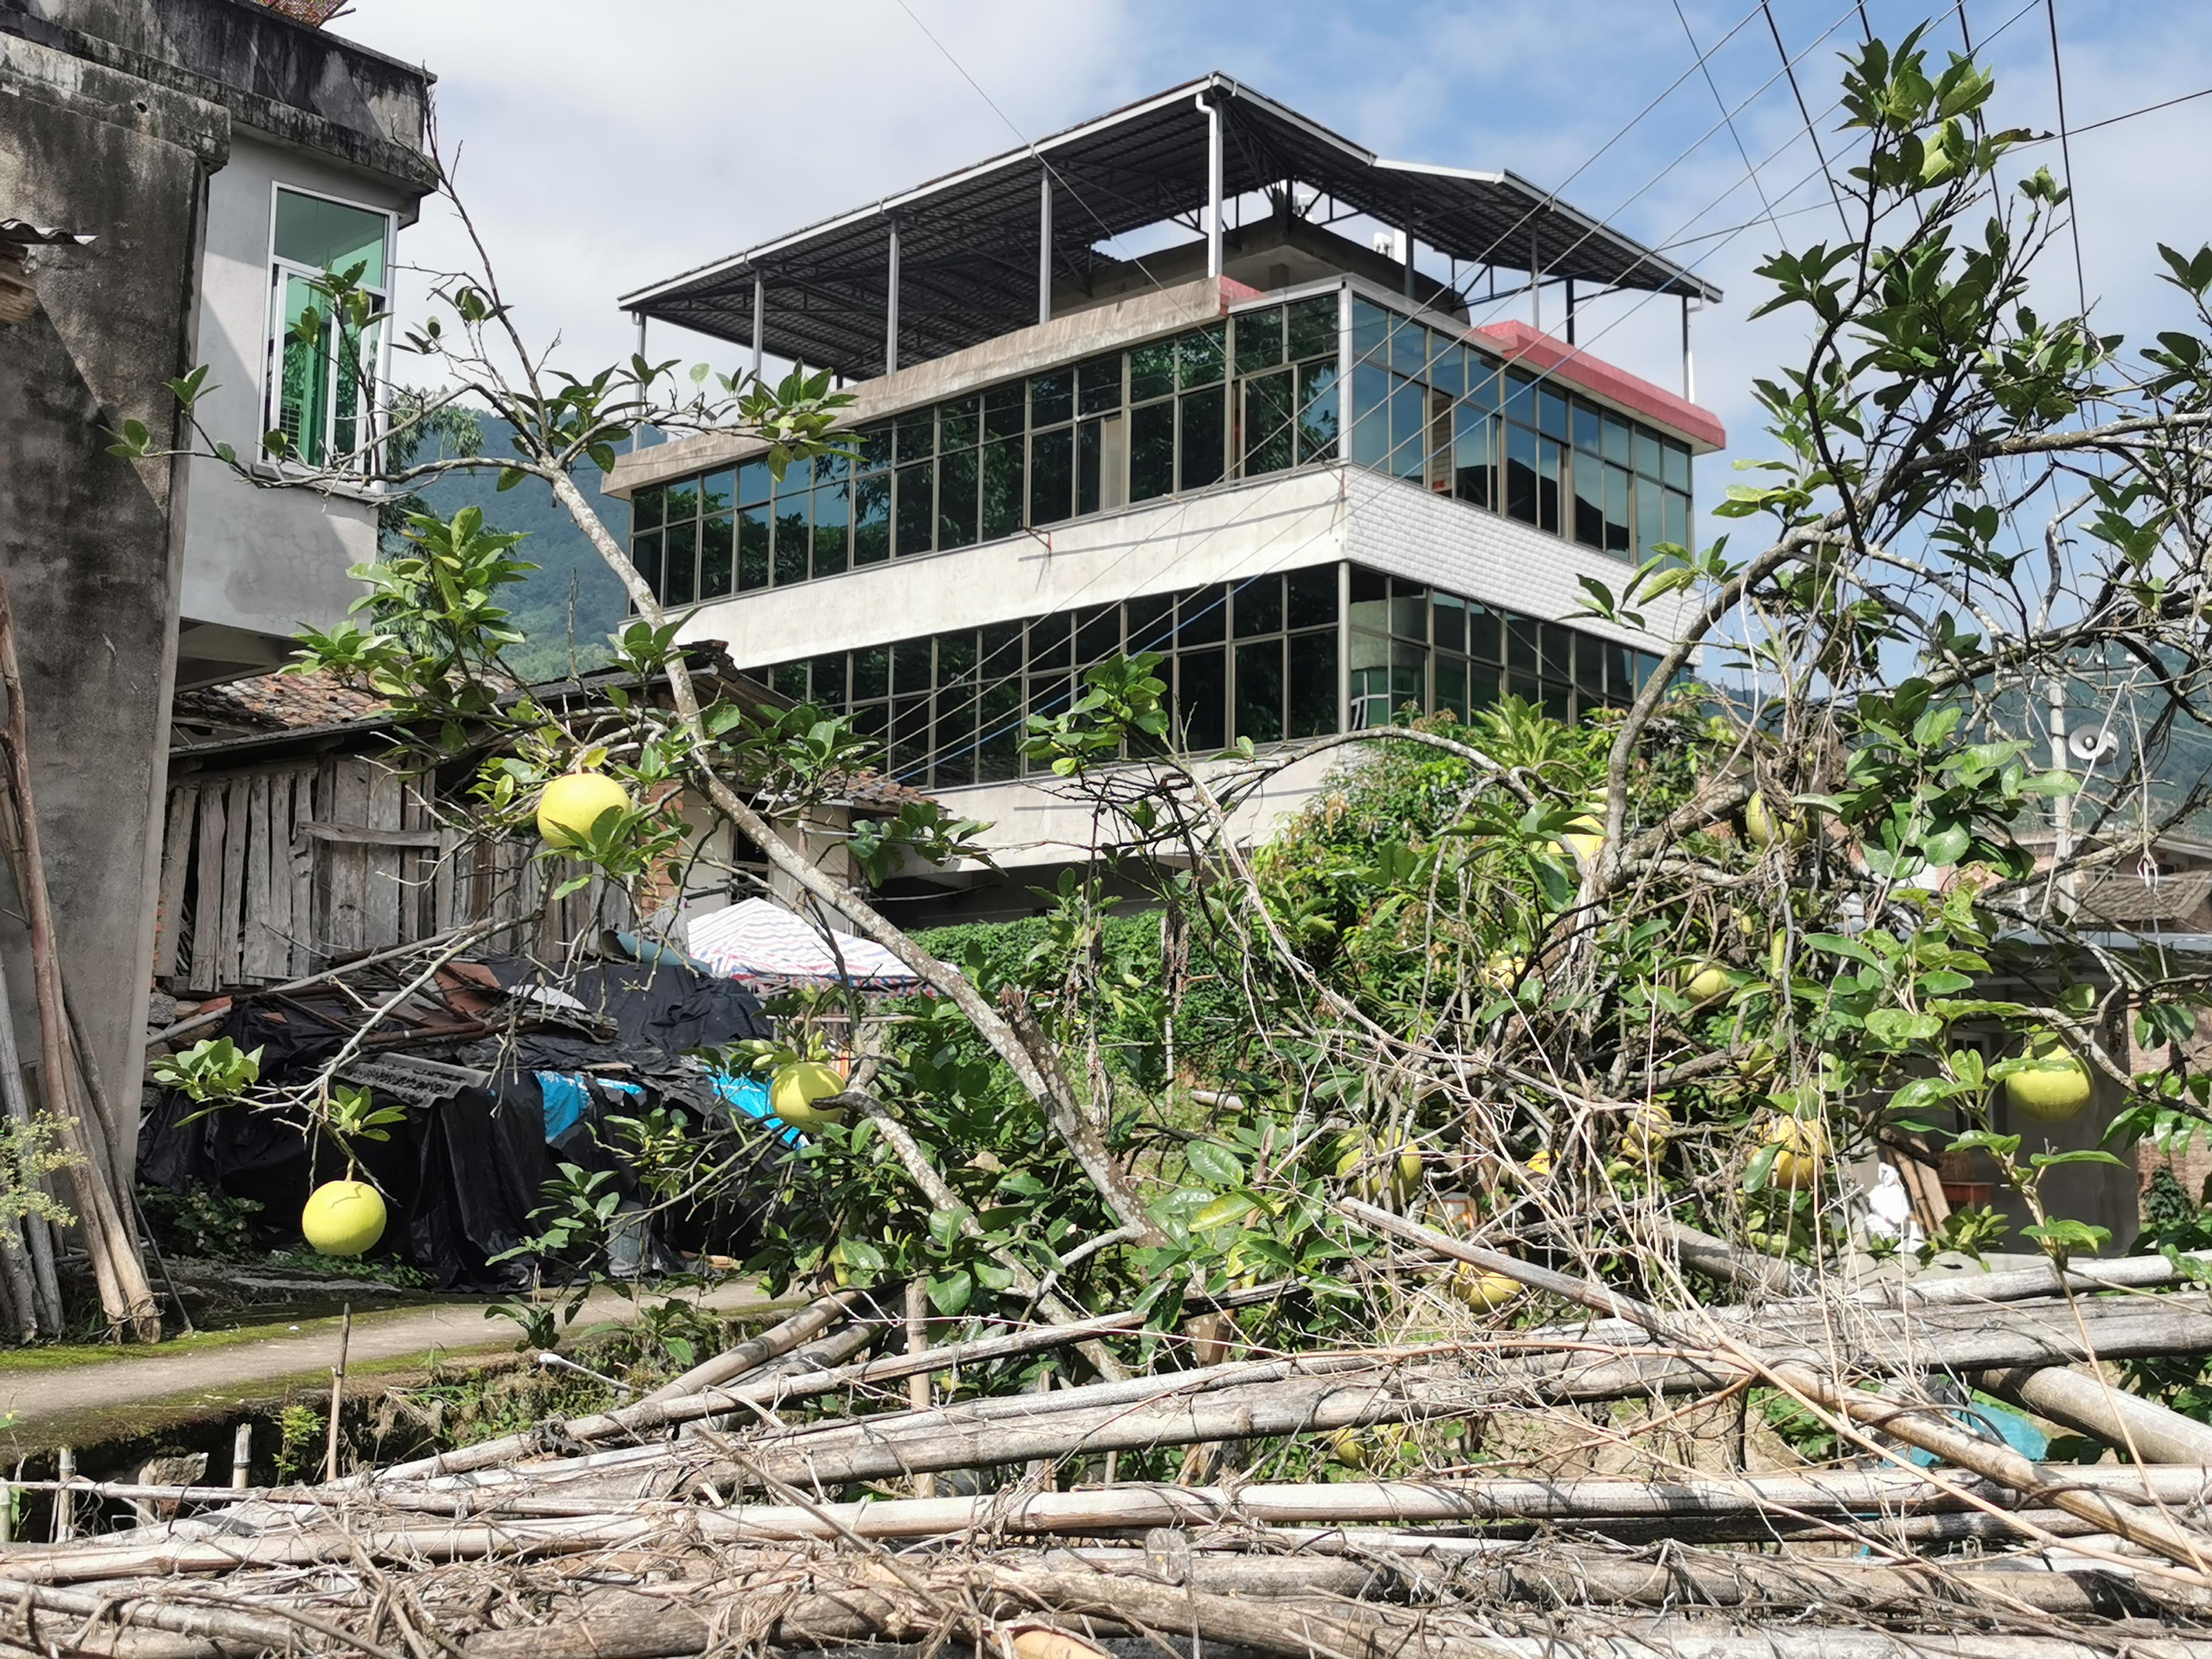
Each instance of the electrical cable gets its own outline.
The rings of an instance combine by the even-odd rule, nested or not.
[[[1784,239],[1771,202],[1767,198],[1763,186],[1759,183],[1746,146],[1732,116],[1728,113],[1727,107],[1704,55],[1699,52],[1692,27],[1680,0],[1674,0],[1674,8],[1693,52],[1698,54],[1698,63],[1717,106],[1722,110],[1731,138],[1746,168],[1753,173],[1753,182],[1766,220],[1779,240]]]
[[[1844,209],[1840,192],[1827,163],[1813,118],[1807,106],[1790,59],[1772,14],[1769,0],[1761,0],[1761,7],[1778,52],[1780,56],[1807,134],[1820,161],[1822,173],[1826,175],[1844,234],[1847,239],[1851,234],[1849,218]]]
[[[2077,295],[2081,313],[2085,319],[2088,309],[2086,290],[2086,277],[2079,231],[2078,202],[2075,196],[2070,162],[2070,145],[2068,135],[2063,71],[2063,56],[2060,46],[2055,0],[2045,0],[2052,59],[2062,163],[2068,195],[2069,222],[2077,277]]]

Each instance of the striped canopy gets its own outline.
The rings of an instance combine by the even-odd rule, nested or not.
[[[751,897],[717,911],[692,916],[685,925],[689,953],[716,973],[757,988],[849,984],[866,992],[906,992],[919,989],[921,980],[881,945],[831,929],[826,940],[821,929],[767,899]]]

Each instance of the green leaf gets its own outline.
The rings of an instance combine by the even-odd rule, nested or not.
[[[1241,1186],[1245,1178],[1243,1164],[1231,1151],[1216,1142],[1199,1139],[1189,1144],[1186,1149],[1186,1158],[1192,1170],[1218,1189]]]
[[[968,1270],[962,1268],[929,1277],[925,1280],[927,1293],[932,1306],[939,1315],[949,1316],[957,1316],[967,1309],[972,1298],[975,1282]]]
[[[1881,959],[1864,945],[1856,940],[1836,934],[1826,933],[1810,933],[1803,935],[1803,943],[1807,947],[1859,962],[1869,966],[1879,968],[1882,965]]]
[[[1908,1042],[1930,1041],[1942,1030],[1944,1021],[1932,1014],[1915,1013],[1896,1009],[1878,1009],[1866,1016],[1865,1026],[1869,1034],[1886,1044],[1899,1047]]]

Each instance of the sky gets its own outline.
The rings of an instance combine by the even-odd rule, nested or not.
[[[2212,33],[2188,0],[1970,0],[1961,6],[1772,0],[1771,15],[1744,0],[1511,0],[1350,5],[1286,0],[1265,7],[1188,0],[866,0],[799,7],[703,0],[359,0],[334,31],[434,72],[441,143],[527,337],[560,342],[561,364],[583,373],[628,356],[635,337],[617,295],[1218,69],[1389,157],[1474,168],[1507,167],[1674,257],[1726,292],[1694,325],[1697,393],[1729,426],[1730,456],[1763,452],[1750,382],[1789,358],[1802,326],[1791,318],[1750,319],[1766,293],[1753,270],[1771,249],[1837,236],[1839,226],[1777,45],[1778,33],[1829,161],[1839,156],[1837,58],[1866,25],[1892,41],[1923,20],[1940,52],[1960,48],[1962,24],[1998,76],[1998,119],[2055,132],[2054,13],[2069,130],[2212,88]],[[2073,311],[2084,293],[2105,329],[2142,339],[2176,314],[2157,277],[2160,240],[2194,248],[2212,229],[2212,96],[2080,133],[2069,143],[2081,256],[2065,241],[2040,271],[2045,309]],[[1674,389],[1682,385],[1678,301],[1632,295],[1590,305],[1579,333],[1583,349]],[[452,269],[468,257],[451,209],[434,201],[399,244],[403,264]],[[656,325],[653,354],[739,366],[738,349]],[[2023,152],[2021,165],[2064,170],[2055,139]],[[421,313],[420,275],[400,283],[402,319]],[[1727,481],[1706,461],[1698,493],[1709,504]]]

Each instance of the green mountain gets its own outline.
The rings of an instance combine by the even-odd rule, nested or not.
[[[544,483],[532,477],[504,492],[496,489],[496,473],[487,471],[447,474],[416,492],[429,511],[447,519],[470,505],[479,507],[489,526],[526,535],[517,554],[538,567],[508,600],[529,642],[508,655],[511,665],[532,681],[556,678],[604,665],[613,654],[607,637],[624,622],[629,605],[620,583]],[[630,514],[626,502],[601,493],[599,470],[585,460],[574,468],[574,479],[617,540],[627,544]],[[499,418],[482,415],[482,453],[495,457],[512,453],[512,426]]]

